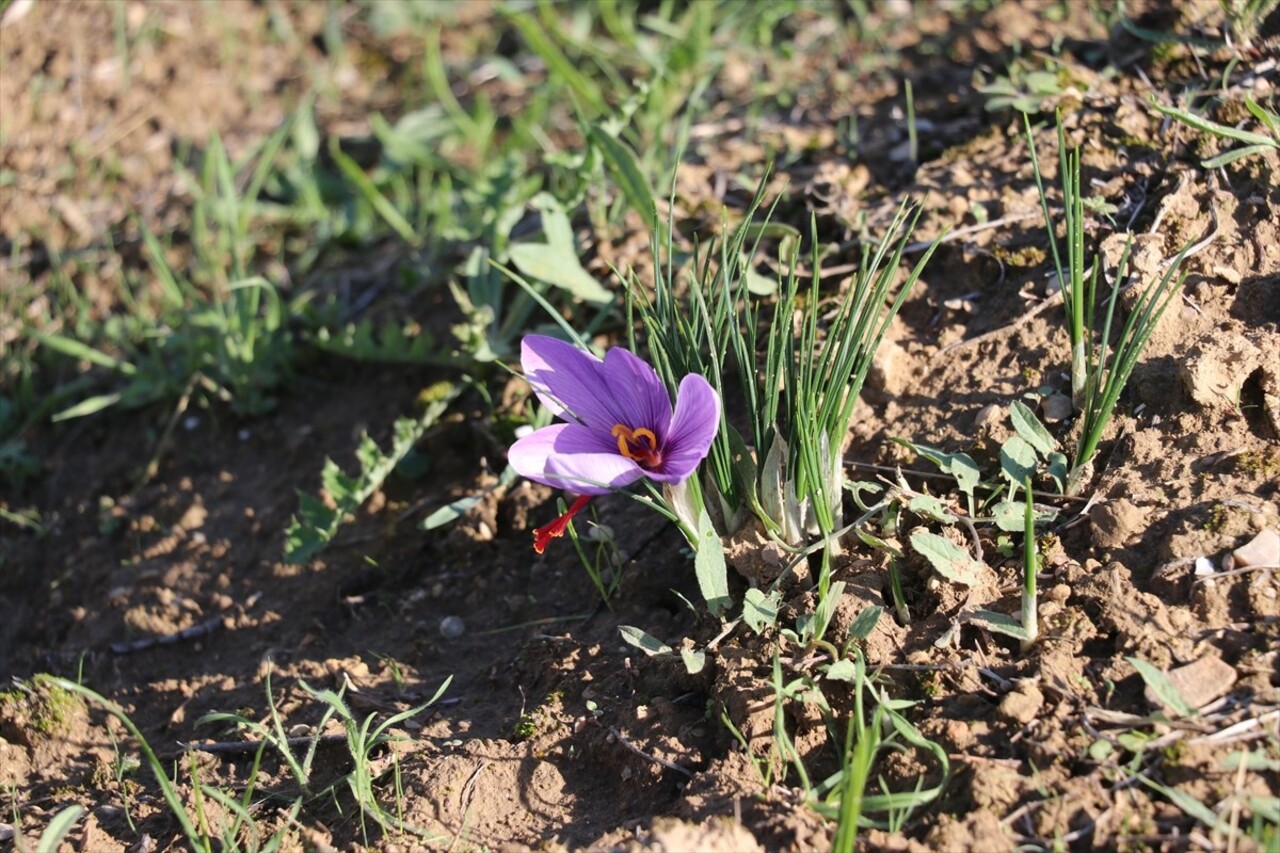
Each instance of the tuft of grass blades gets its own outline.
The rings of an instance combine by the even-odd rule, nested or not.
[[[1058,245],[1029,119],[1024,116],[1024,126],[1054,265],[1066,309],[1068,334],[1071,347],[1071,388],[1073,404],[1082,419],[1081,435],[1068,473],[1066,491],[1070,495],[1080,494],[1091,474],[1093,457],[1133,370],[1165,310],[1181,292],[1187,275],[1179,270],[1189,250],[1190,243],[1165,265],[1161,277],[1140,295],[1115,335],[1118,296],[1128,287],[1131,240],[1127,242],[1119,260],[1099,324],[1098,307],[1102,260],[1096,256],[1091,269],[1085,270],[1084,201],[1081,189],[1079,148],[1068,150],[1062,125],[1058,121],[1059,166],[1062,185],[1064,232],[1067,246],[1065,267]]]

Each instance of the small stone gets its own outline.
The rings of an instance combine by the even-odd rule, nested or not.
[[[1147,512],[1127,499],[1122,498],[1096,505],[1089,513],[1095,546],[1105,549],[1110,549],[1124,547],[1137,539],[1147,526]]]
[[[1207,656],[1189,664],[1170,670],[1167,674],[1167,679],[1192,708],[1200,708],[1227,694],[1237,679],[1237,674],[1233,667],[1217,657]],[[1149,686],[1144,693],[1145,698],[1154,707],[1162,706],[1156,695]]]
[[[1044,397],[1040,403],[1041,415],[1046,423],[1055,423],[1063,421],[1070,417],[1074,410],[1071,398],[1063,394],[1057,393]]]
[[[1044,697],[1041,691],[1033,685],[1027,684],[1021,686],[1016,690],[1005,695],[998,706],[998,712],[1001,716],[1023,725],[1033,721],[1044,703]]]
[[[1238,411],[1242,386],[1247,378],[1261,366],[1262,353],[1258,347],[1246,338],[1232,336],[1210,341],[1193,349],[1179,364],[1179,378],[1193,401],[1207,411]]]
[[[871,387],[891,395],[900,395],[907,389],[912,379],[907,362],[907,352],[893,341],[886,340],[875,353],[868,375],[868,382]]]
[[[974,419],[974,425],[975,429],[980,429],[989,425],[993,425],[1001,421],[1004,416],[1004,409],[1000,406],[995,404],[991,404],[984,407],[977,412]]]
[[[1234,564],[1238,567],[1280,566],[1280,536],[1274,529],[1266,528],[1259,533],[1248,543],[1236,549],[1232,553]]]
[[[1215,574],[1215,570],[1212,561],[1206,557],[1202,556],[1197,558],[1194,563],[1194,574],[1198,577],[1207,577]]]
[[[444,638],[452,640],[462,637],[465,633],[466,629],[464,621],[459,616],[448,616],[441,620],[439,629],[441,634]]]

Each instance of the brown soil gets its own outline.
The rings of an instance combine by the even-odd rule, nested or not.
[[[1115,206],[1111,218],[1136,232],[1135,266],[1144,285],[1185,245],[1212,237],[1187,260],[1188,282],[1139,363],[1081,500],[1064,501],[1041,580],[1041,640],[1029,653],[969,623],[950,633],[965,605],[1017,612],[1020,557],[991,557],[993,582],[966,595],[908,566],[910,625],[883,618],[864,649],[891,696],[916,700],[909,718],[950,754],[954,769],[942,800],[913,815],[901,832],[864,835],[870,849],[1180,848],[1221,837],[1124,771],[1131,753],[1093,748],[1136,729],[1157,737],[1153,778],[1213,808],[1231,796],[1280,794],[1274,773],[1229,770],[1227,756],[1255,748],[1278,760],[1280,579],[1269,569],[1206,577],[1195,572],[1198,557],[1226,570],[1232,552],[1280,520],[1280,158],[1269,152],[1208,175],[1195,164],[1217,149],[1145,108],[1148,94],[1220,77],[1236,51],[1157,50],[1124,31],[1104,32],[1081,3],[1048,28],[1038,4],[1003,4],[959,22],[933,13],[895,31],[893,47],[915,84],[923,164],[908,163],[895,76],[809,68],[797,47],[794,108],[745,131],[730,108],[762,83],[754,69],[728,65],[723,111],[697,127],[675,214],[689,229],[744,201],[716,176],[758,170],[768,150],[780,151],[781,217],[801,226],[816,211],[823,238],[837,243],[886,223],[904,193],[924,202],[919,239],[968,228],[940,248],[894,326],[861,404],[847,455],[854,479],[874,479],[882,465],[927,471],[890,436],[970,454],[989,467],[1005,434],[1008,402],[1046,387],[1061,391],[1068,357],[1060,309],[1033,311],[1046,298],[1044,240],[1026,142],[1016,113],[985,110],[972,69],[1001,73],[1012,54],[1061,47],[1067,139],[1083,146],[1086,191]],[[377,753],[383,798],[441,846],[683,850],[826,849],[832,828],[798,800],[793,778],[763,791],[753,761],[719,721],[723,711],[761,756],[772,738],[771,644],[738,627],[697,674],[623,644],[617,628],[632,624],[674,645],[687,636],[704,646],[722,627],[683,606],[698,593],[679,534],[626,499],[594,502],[625,558],[620,589],[605,608],[567,543],[535,556],[528,531],[554,515],[553,493],[527,483],[496,494],[449,529],[419,532],[423,511],[488,484],[498,462],[478,395],[426,439],[427,477],[389,483],[309,566],[282,564],[282,534],[302,491],[315,493],[324,455],[349,467],[362,430],[385,444],[392,421],[437,374],[316,360],[268,417],[249,420],[203,409],[174,433],[156,476],[135,488],[168,411],[116,412],[40,429],[29,437],[44,472],[24,489],[0,483],[0,507],[37,510],[44,534],[5,527],[0,548],[0,675],[22,681],[42,671],[80,680],[124,707],[165,762],[197,763],[200,780],[235,792],[249,773],[253,752],[191,753],[182,744],[241,739],[227,724],[198,724],[210,712],[238,712],[265,722],[274,703],[289,734],[310,734],[324,707],[302,687],[341,689],[357,718],[417,707],[452,677],[442,702],[394,728],[404,739]],[[185,204],[172,152],[217,130],[232,148],[270,132],[297,100],[300,68],[318,61],[323,4],[288,6],[297,43],[262,38],[266,4],[121,4],[39,4],[1,27],[3,134],[0,233],[37,288],[46,250],[98,246],[133,213],[158,230],[180,226]],[[117,759],[137,751],[115,720],[46,688],[19,687],[0,698],[0,779],[29,841],[68,803],[90,810],[70,837],[79,850],[133,849],[142,835],[177,846],[177,825],[146,770],[119,777]],[[406,847],[412,836],[383,836],[340,793],[309,805],[289,836],[295,848]],[[1212,661],[1201,717],[1181,726],[1143,722],[1157,709],[1128,657],[1168,669]],[[887,603],[884,569],[853,542],[836,576],[850,585],[834,629],[843,632],[865,605]],[[331,133],[392,102],[395,93],[353,73],[319,105]],[[1244,51],[1234,73],[1275,108],[1277,37]],[[820,720],[796,716],[793,736],[821,778],[836,768]],[[900,790],[937,772],[906,753],[877,769]],[[316,757],[320,787],[351,769],[343,744],[324,740]],[[1194,30],[1199,5],[1164,15],[1157,4],[1142,26]],[[292,794],[289,772],[268,754],[259,789]],[[1036,133],[1047,182],[1057,180],[1053,129]],[[600,256],[642,265],[645,246],[614,241]],[[857,151],[835,138],[833,122],[858,116]],[[119,25],[138,46],[124,61],[105,34]],[[271,805],[256,816],[264,829],[287,822]],[[1113,230],[1099,224],[1090,239],[1114,249]],[[98,311],[116,310],[108,289],[97,289]],[[857,263],[856,245],[823,266]],[[443,628],[448,616],[464,620],[460,637]],[[185,769],[178,793],[195,796]]]

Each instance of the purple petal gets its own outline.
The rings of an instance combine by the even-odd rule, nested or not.
[[[569,343],[545,336],[528,335],[522,341],[522,362],[527,380],[541,401],[559,417],[572,419],[603,432],[606,437],[617,420],[617,406],[605,375],[603,361]]]
[[[644,473],[634,462],[620,455],[611,437],[576,424],[558,424],[538,430],[516,441],[508,451],[508,460],[517,473],[527,479],[579,494],[605,494],[640,478]]]
[[[613,399],[611,412],[615,419],[609,426],[620,423],[632,429],[645,428],[654,432],[659,444],[663,442],[672,414],[670,398],[665,386],[652,366],[624,348],[614,347],[606,353],[602,372]]]
[[[678,391],[675,410],[665,442],[662,446],[663,455],[661,469],[650,474],[652,478],[661,482],[678,483],[688,478],[707,455],[720,425],[720,401],[717,394],[704,377],[691,373],[683,378]]]
[[[645,471],[633,461],[615,453],[584,453],[552,456],[548,461],[549,474],[559,481],[553,484],[576,494],[606,494],[627,486],[645,476]]]

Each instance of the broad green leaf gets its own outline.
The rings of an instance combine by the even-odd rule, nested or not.
[[[743,621],[758,634],[763,634],[765,627],[771,627],[776,623],[781,595],[776,591],[766,594],[758,588],[751,588],[745,593],[743,607]]]
[[[997,526],[1002,530],[1008,532],[1023,532],[1025,524],[1025,505],[1020,501],[1002,500],[992,508],[992,516]]]
[[[917,515],[923,516],[943,523],[950,524],[957,522],[957,517],[946,509],[942,501],[935,497],[926,495],[915,495],[907,502],[907,509]]]
[[[690,674],[697,674],[704,669],[706,662],[706,653],[702,650],[698,650],[682,649],[680,654],[687,671]]]
[[[548,244],[556,248],[565,250],[571,253],[576,252],[571,221],[558,201],[550,193],[540,193],[531,200],[530,205],[540,211],[542,231]]]
[[[1013,400],[1010,409],[1011,421],[1017,433],[1033,447],[1043,458],[1058,448],[1058,443],[1040,421],[1032,410],[1020,400]]]
[[[911,532],[910,539],[913,548],[926,559],[939,574],[951,581],[968,586],[973,586],[981,580],[985,568],[984,564],[974,559],[967,551],[943,536],[921,529]]]
[[[622,639],[629,644],[641,650],[649,656],[672,654],[674,649],[646,632],[636,627],[623,625],[619,629]]]
[[[743,267],[747,290],[752,294],[759,296],[773,296],[778,290],[778,279],[756,272],[748,259],[744,257]]]
[[[1135,669],[1165,708],[1180,717],[1195,716],[1197,712],[1168,678],[1167,674],[1155,666],[1138,658],[1130,656],[1126,658]]]
[[[1015,486],[1020,485],[1029,477],[1034,477],[1037,462],[1034,447],[1019,435],[1013,435],[1001,445],[1000,455],[1002,471],[1012,482]]]
[[[947,453],[936,448],[921,444],[917,444],[901,438],[892,438],[894,442],[911,449],[937,466],[939,470],[954,477],[960,490],[967,494],[972,494],[979,482],[981,477],[979,469],[975,461],[966,452]]]
[[[1058,450],[1048,454],[1046,471],[1056,482],[1060,491],[1065,491],[1067,484],[1070,464],[1067,456]]]
[[[509,248],[510,261],[525,275],[566,290],[578,299],[595,304],[607,303],[612,297],[610,293],[583,267],[573,250],[545,243],[518,243]]]
[[[854,662],[846,658],[837,661],[831,664],[827,669],[825,673],[825,678],[850,683],[855,683],[857,674],[857,669]]]

